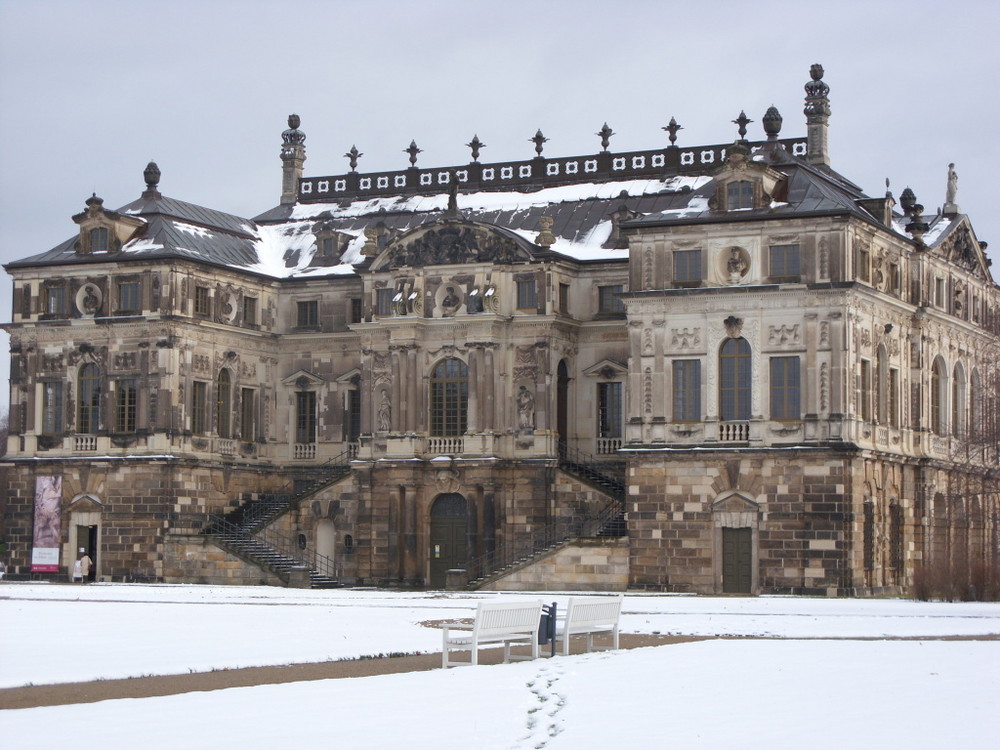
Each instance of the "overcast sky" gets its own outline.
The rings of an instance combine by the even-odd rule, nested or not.
[[[639,1],[501,2],[451,1],[182,0],[160,3],[106,0],[0,0],[0,263],[46,251],[77,232],[71,218],[94,191],[113,209],[135,199],[143,189],[142,169],[154,159],[162,170],[161,193],[250,218],[277,204],[281,188],[280,136],[290,112],[299,113],[307,140],[306,176],[347,172],[345,153],[354,143],[362,153],[359,171],[406,168],[411,138],[422,148],[419,166],[445,166],[469,161],[467,143],[476,133],[486,144],[481,161],[525,159],[535,155],[529,139],[539,127],[548,139],[545,155],[568,156],[598,152],[601,124],[613,127],[612,152],[654,148],[668,143],[661,128],[674,116],[683,127],[677,142],[683,146],[731,142],[741,109],[752,119],[749,138],[762,138],[761,117],[772,103],[784,115],[783,137],[804,137],[803,90],[811,63],[823,63],[831,98],[830,145],[833,166],[872,195],[883,195],[887,176],[896,197],[909,185],[930,215],[944,202],[948,162],[955,162],[959,180],[958,202],[996,262],[1000,259],[1000,220],[988,176],[998,169],[998,4],[995,0],[808,2]],[[0,320],[10,321],[11,284],[8,276],[0,283]],[[0,355],[0,381],[7,382],[9,359]]]

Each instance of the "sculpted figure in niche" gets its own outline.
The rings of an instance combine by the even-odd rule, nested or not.
[[[746,273],[748,269],[748,264],[742,251],[737,246],[730,249],[730,257],[727,262],[727,269],[731,283],[738,283]]]
[[[449,285],[446,289],[446,295],[442,301],[442,311],[445,316],[453,315],[461,305],[461,300],[456,293],[455,287]]]
[[[530,430],[534,428],[534,396],[527,387],[521,386],[517,396],[517,400],[519,419],[519,428]]]
[[[381,399],[378,408],[376,418],[378,430],[381,432],[389,432],[391,424],[391,406],[387,391],[383,390],[381,394]]]

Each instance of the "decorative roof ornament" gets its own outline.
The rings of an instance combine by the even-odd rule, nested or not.
[[[357,167],[359,157],[363,156],[363,153],[357,150],[356,145],[352,145],[351,149],[346,154],[345,152],[344,157],[349,159],[349,164],[352,172],[355,172]]]
[[[539,217],[538,222],[538,234],[535,240],[535,244],[547,248],[552,246],[556,241],[555,235],[551,232],[554,221],[553,217],[544,215]]]
[[[544,143],[548,141],[549,139],[545,137],[540,129],[538,129],[535,135],[529,140],[535,144],[536,158],[541,158]]]
[[[303,145],[307,135],[299,129],[301,122],[300,117],[296,114],[290,114],[287,121],[289,128],[282,133],[282,139],[284,144],[290,146]]]
[[[763,127],[769,141],[777,141],[783,121],[783,119],[776,107],[772,105],[767,110],[762,119]]]
[[[741,111],[739,117],[731,122],[738,125],[739,140],[742,142],[746,142],[747,125],[753,121],[746,116],[745,111]]]
[[[150,161],[143,172],[143,175],[148,191],[157,191],[159,181],[161,176],[161,172],[157,165],[154,161]]]
[[[679,125],[674,117],[671,117],[670,121],[667,126],[661,128],[669,133],[670,148],[676,148],[675,141],[676,143],[677,132],[684,128]]]
[[[411,140],[411,143],[407,149],[404,149],[404,153],[409,153],[409,160],[412,168],[416,168],[417,154],[422,153],[422,149],[418,148],[415,142],[415,140]]]
[[[830,162],[828,139],[829,117],[831,113],[828,96],[829,87],[822,79],[824,72],[822,65],[818,64],[813,64],[810,69],[811,80],[805,84],[805,106],[803,111],[807,120],[807,141],[806,160],[809,164],[829,166]]]
[[[448,171],[449,178],[448,201],[448,205],[444,215],[450,218],[459,218],[461,215],[458,209],[457,201],[458,185],[459,181],[456,169],[452,169]]]
[[[911,188],[906,187],[900,195],[900,205],[907,217],[911,215],[916,204],[916,197]]]
[[[92,196],[87,199],[85,202],[89,210],[94,211],[99,210],[103,205],[103,199],[99,198],[96,193],[92,193]]]
[[[487,145],[481,141],[476,133],[470,142],[465,145],[471,149],[473,160],[474,162],[479,160],[480,150]]]
[[[954,216],[962,212],[956,202],[958,185],[958,177],[954,167],[954,163],[949,163],[948,170],[946,193],[945,203],[942,210],[942,214]]]
[[[610,142],[610,137],[616,134],[612,130],[608,125],[606,121],[600,131],[596,133],[601,139],[602,151],[607,152]]]

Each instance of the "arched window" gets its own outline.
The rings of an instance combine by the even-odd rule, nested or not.
[[[931,373],[930,428],[937,434],[942,435],[946,434],[946,424],[947,412],[945,408],[947,400],[947,371],[943,361],[939,356],[933,364]]]
[[[750,418],[752,385],[751,380],[751,351],[749,343],[743,338],[734,339],[730,338],[720,348],[720,384],[719,388],[720,416],[723,421],[746,420]]]
[[[231,379],[228,369],[223,368],[220,372],[217,383],[217,433],[220,438],[232,438],[232,433],[231,427],[232,397]]]
[[[951,427],[953,435],[958,436],[964,435],[966,431],[966,386],[964,370],[961,363],[956,363],[953,371],[951,409]]]
[[[434,368],[430,382],[430,435],[446,437],[463,435],[467,428],[468,381],[468,367],[461,360],[452,358],[441,361]]]
[[[753,208],[753,183],[745,180],[732,182],[727,185],[727,210],[744,209]]]
[[[109,248],[109,230],[105,227],[97,227],[90,230],[89,236],[90,252],[107,252]]]
[[[99,420],[101,393],[101,378],[98,366],[93,363],[89,363],[80,368],[78,379],[78,411],[77,432],[87,434],[96,432],[99,427]]]

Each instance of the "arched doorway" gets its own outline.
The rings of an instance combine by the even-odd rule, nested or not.
[[[560,360],[557,369],[556,412],[556,426],[559,448],[562,452],[568,443],[569,436],[568,429],[568,408],[569,400],[568,393],[570,380],[565,360]]]
[[[428,585],[433,588],[442,588],[446,585],[447,570],[466,567],[468,559],[467,524],[467,501],[462,495],[455,493],[441,494],[433,504],[430,516],[430,568]]]

